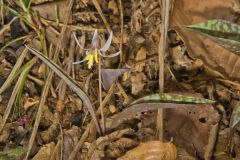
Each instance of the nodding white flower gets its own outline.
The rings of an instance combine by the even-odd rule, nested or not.
[[[99,45],[99,36],[97,30],[95,30],[92,40],[90,48],[86,49],[81,46],[77,39],[76,34],[74,34],[75,39],[77,43],[80,48],[86,51],[86,56],[83,60],[76,62],[72,63],[75,64],[79,64],[85,61],[88,61],[88,68],[91,69],[95,60],[96,63],[98,63],[98,56],[103,57],[107,57],[109,58],[117,56],[120,54],[120,51],[109,55],[105,55],[100,52],[106,52],[109,48],[111,44],[113,36],[112,32],[111,32],[109,37],[105,44],[100,48]]]

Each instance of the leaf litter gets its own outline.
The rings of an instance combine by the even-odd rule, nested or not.
[[[16,15],[6,23],[4,19],[9,13],[7,7],[1,7],[7,12],[1,12],[2,24],[7,33],[15,30],[11,26],[18,24],[23,32],[19,37],[9,36],[2,33],[1,37],[6,38],[3,44],[0,69],[1,81],[1,102],[0,115],[2,130],[0,137],[1,142],[0,149],[5,153],[20,146],[28,148],[27,152],[22,152],[20,156],[35,159],[137,159],[147,159],[150,155],[154,159],[210,159],[214,157],[216,159],[239,158],[239,138],[237,124],[239,123],[237,102],[239,101],[238,68],[238,42],[238,13],[233,0],[227,0],[224,4],[211,0],[204,2],[189,0],[175,1],[171,12],[170,27],[168,31],[167,52],[164,57],[164,64],[158,64],[158,51],[161,23],[162,4],[155,0],[145,1],[120,1],[116,0],[106,1],[89,1],[77,0],[71,8],[71,15],[68,19],[65,15],[68,10],[68,1],[39,1],[31,1],[32,5],[26,1],[22,1],[13,5],[8,2],[4,2],[4,6],[16,6],[10,11]],[[156,112],[159,108],[163,108],[163,122],[164,142],[156,140]],[[24,74],[26,62],[32,59],[33,55],[26,52],[25,44],[40,59],[30,67],[28,74]],[[101,53],[90,52],[92,56],[82,50],[93,40],[92,36],[97,29],[99,32],[91,47],[105,52]],[[164,93],[159,94],[159,79],[164,79]],[[200,32],[205,32],[203,36],[191,31],[196,29]],[[13,103],[12,109],[6,108],[8,101]],[[234,32],[227,32],[226,25],[230,27]],[[229,137],[229,129],[231,133],[231,144],[227,141]],[[109,54],[112,58],[101,58],[99,63],[92,63],[99,62],[100,56],[107,57]],[[159,76],[159,70],[163,65],[164,69]],[[17,61],[11,59],[10,55],[17,57]],[[71,64],[78,61],[82,63],[74,65]],[[114,56],[109,53],[115,53],[120,56]],[[81,60],[88,60],[88,65]],[[19,87],[20,80],[25,80]],[[183,29],[184,26],[192,29]],[[15,101],[14,95],[19,98]],[[19,93],[15,91],[18,86]],[[38,72],[40,67],[41,76]],[[107,128],[105,132],[101,129]]]

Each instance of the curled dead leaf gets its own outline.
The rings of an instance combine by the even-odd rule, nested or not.
[[[147,159],[158,160],[175,160],[177,157],[177,150],[174,144],[170,142],[165,143],[158,141],[147,141],[149,142],[141,143],[140,145],[133,149],[129,151],[123,156],[117,159],[118,160],[130,160],[134,159],[143,160]]]

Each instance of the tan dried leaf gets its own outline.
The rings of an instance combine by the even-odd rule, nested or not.
[[[27,99],[24,104],[23,107],[26,111],[27,110],[36,104],[40,103],[38,102],[40,101],[33,98],[27,98]]]
[[[117,4],[115,0],[111,0],[110,2],[109,0],[108,7],[111,11],[112,10],[114,15],[117,15],[118,13],[118,9]]]
[[[164,143],[160,141],[147,141],[149,142],[141,143],[140,145],[133,149],[129,151],[123,156],[117,159],[118,160],[130,160],[134,159],[143,160],[149,159],[147,160],[175,160],[177,157],[177,150],[174,144],[170,142]]]
[[[44,74],[46,69],[46,65],[43,63],[42,63],[39,68],[38,70],[38,74],[41,75],[41,78]]]
[[[55,144],[56,143],[52,142],[50,143],[49,143],[45,145],[42,147],[41,148],[38,153],[34,156],[32,160],[43,160],[50,159],[51,155],[53,152],[55,145]]]
[[[137,62],[143,60],[145,60],[147,55],[147,51],[145,47],[141,47],[138,51],[136,55],[135,61]],[[142,72],[145,65],[145,63],[140,63],[142,64],[137,65],[134,67],[136,71],[141,72]]]
[[[111,105],[109,106],[109,110],[111,113],[115,113],[117,110],[115,106],[113,105]]]
[[[141,72],[142,73],[138,73],[134,76],[131,76],[132,90],[133,91],[131,91],[133,95],[137,95],[140,91],[142,91],[145,85],[144,80],[145,82],[146,78],[145,74]]]

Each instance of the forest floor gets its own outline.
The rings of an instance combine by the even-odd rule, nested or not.
[[[169,24],[166,29],[166,45],[164,45],[162,24],[167,21],[163,16],[163,6],[160,0],[60,0],[31,0],[10,0],[5,2],[1,1],[0,12],[0,22],[2,27],[0,34],[0,160],[23,159],[43,160],[108,159],[130,160],[135,159],[177,160],[214,159],[219,160],[240,159],[240,137],[238,128],[240,107],[239,99],[240,93],[240,60],[239,56],[223,48],[208,38],[182,27],[184,25],[190,25],[213,19],[224,19],[232,22],[239,23],[240,6],[238,0],[226,0],[222,1],[210,0],[197,1],[193,0],[180,0],[172,1],[169,8]],[[161,56],[161,47],[165,52]],[[162,120],[163,128],[158,124]],[[199,105],[197,101],[205,102]],[[144,99],[137,99],[151,95]],[[160,141],[161,137],[163,133],[163,141]]]

